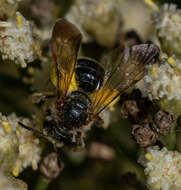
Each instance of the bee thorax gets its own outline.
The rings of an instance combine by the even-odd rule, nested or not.
[[[87,96],[78,91],[74,91],[65,101],[63,106],[59,112],[60,123],[59,124],[65,128],[65,129],[70,130],[74,128],[79,128],[85,125],[88,117],[88,111],[89,101]]]

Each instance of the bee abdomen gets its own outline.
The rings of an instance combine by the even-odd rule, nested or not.
[[[102,86],[104,79],[104,77],[105,73],[103,68],[95,61],[91,59],[85,58],[79,58],[77,61],[77,66],[75,70],[76,82],[77,80],[78,87],[86,92],[91,93],[98,89]]]

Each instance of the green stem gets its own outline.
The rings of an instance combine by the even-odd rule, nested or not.
[[[46,180],[41,176],[40,175],[37,181],[37,183],[34,189],[35,190],[46,190],[48,187],[49,183],[50,182]]]

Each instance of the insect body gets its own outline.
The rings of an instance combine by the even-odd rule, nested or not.
[[[144,75],[145,65],[154,63],[157,59],[159,54],[159,49],[154,44],[142,44],[133,46],[124,50],[118,49],[108,56],[101,65],[97,61],[87,58],[77,58],[77,56],[81,40],[81,33],[73,24],[63,19],[59,19],[55,24],[52,34],[51,43],[51,48],[53,57],[55,63],[51,73],[51,79],[57,90],[56,100],[48,110],[45,119],[43,126],[45,135],[50,137],[59,142],[63,142],[64,144],[79,147],[83,146],[85,133],[89,124],[97,119],[100,113],[120,95],[120,94],[140,80]]]
[[[52,107],[47,114],[47,115],[44,122],[44,127],[46,130],[46,134],[50,134],[60,141],[67,145],[76,146],[82,146],[83,144],[83,132],[82,127],[86,125],[88,123],[89,117],[89,109],[91,102],[88,96],[84,93],[80,91],[72,91],[66,98],[62,104],[62,105],[58,110],[56,107]]]
[[[76,80],[79,88],[83,90],[88,93],[91,93],[97,90],[102,86],[104,80],[105,74],[105,72],[102,66],[100,65],[95,61],[91,59],[85,58],[78,58],[76,67],[75,72]]]

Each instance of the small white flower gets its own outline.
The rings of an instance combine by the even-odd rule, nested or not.
[[[162,8],[154,14],[153,15],[153,19],[155,27],[157,31],[157,36],[160,40],[162,47],[163,51],[169,54],[169,55],[174,54],[178,56],[179,57],[181,57],[181,10],[177,8],[175,4],[164,4],[163,8]]]
[[[19,2],[23,0],[0,0],[0,19],[6,20],[4,19],[12,17],[14,16],[16,11],[17,11]]]
[[[146,153],[145,155],[141,155],[138,161],[140,163],[145,167],[144,171],[147,177],[147,184],[150,190],[180,190],[181,188],[181,172],[180,174],[181,168],[181,153],[180,153],[176,151],[169,151],[165,148],[162,148],[160,151],[158,146],[155,146],[147,148]]]
[[[27,190],[27,186],[23,181],[16,179],[13,177],[0,171],[0,189],[3,190]]]
[[[119,5],[116,0],[84,0],[77,0],[71,8],[67,15],[66,14],[66,19],[75,24],[79,29],[83,35],[83,40],[84,42],[88,42],[95,38],[97,42],[103,45],[109,46],[113,45],[116,39],[117,34],[120,28],[121,15]]]
[[[1,170],[5,170],[12,173],[14,176],[18,176],[19,172],[20,172],[25,168],[31,165],[33,169],[37,169],[37,165],[40,159],[41,149],[39,145],[39,138],[35,137],[33,133],[27,130],[22,128],[18,125],[18,121],[20,121],[26,125],[31,126],[32,128],[32,123],[27,119],[18,118],[15,114],[12,114],[6,117],[1,114],[0,115],[0,158],[1,164],[0,166]]]
[[[180,68],[181,64],[181,60],[179,60],[175,58],[170,57],[167,62],[160,64],[160,63],[148,66],[147,67],[147,73],[141,82],[137,85],[144,95],[149,97],[150,99],[154,99],[167,98],[168,100],[172,100],[172,99],[181,101],[181,72]]]
[[[23,67],[26,67],[26,63],[31,62],[36,58],[36,54],[34,50],[34,41],[32,35],[32,31],[30,25],[30,23],[18,12],[17,11],[15,18],[9,19],[6,25],[3,21],[4,28],[1,23],[0,32],[0,52],[3,60],[9,60],[13,61],[17,64],[19,64]]]

